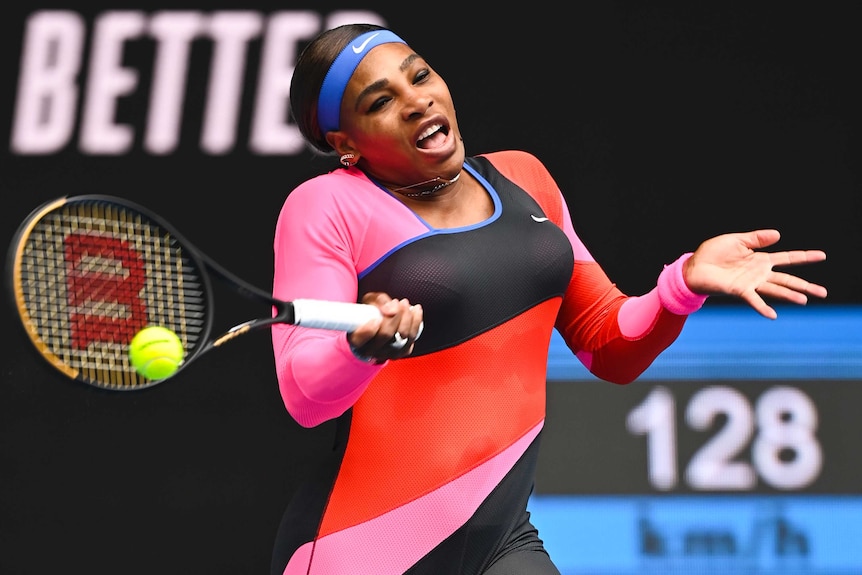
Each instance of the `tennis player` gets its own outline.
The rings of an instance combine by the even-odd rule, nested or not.
[[[555,328],[586,367],[599,378],[618,384],[631,383],[677,338],[688,315],[697,311],[710,294],[736,295],[768,319],[777,316],[764,297],[805,305],[809,296],[826,297],[825,288],[774,268],[824,261],[824,251],[762,251],[779,240],[779,231],[766,229],[716,236],[664,267],[653,290],[641,295],[625,295],[611,282],[575,232],[564,197],[543,164],[529,152],[505,151],[467,157],[448,86],[428,62],[392,31],[369,25],[348,25],[321,33],[300,55],[292,81],[290,104],[301,133],[316,150],[340,157],[341,166],[298,185],[286,198],[275,229],[274,295],[281,299],[318,298],[375,304],[383,315],[348,334],[277,324],[272,333],[278,380],[286,408],[300,425],[311,427],[336,418],[339,433],[326,462],[296,494],[278,531],[272,566],[272,575],[558,575],[527,510],[545,417],[546,366],[551,335]]]

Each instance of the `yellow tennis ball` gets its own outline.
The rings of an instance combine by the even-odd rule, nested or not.
[[[132,339],[129,346],[129,358],[132,365],[141,376],[153,380],[161,380],[173,375],[181,365],[184,357],[184,347],[179,337],[173,330],[160,326],[148,326],[139,331]]]

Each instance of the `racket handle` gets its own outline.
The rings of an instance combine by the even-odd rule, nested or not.
[[[294,310],[294,324],[305,327],[336,330],[351,332],[363,324],[373,319],[381,317],[378,308],[372,305],[309,299],[297,299],[292,302]]]

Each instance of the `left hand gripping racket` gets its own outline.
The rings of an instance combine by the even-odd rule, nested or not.
[[[243,334],[279,323],[350,332],[380,314],[373,305],[306,299],[283,301],[233,275],[188,242],[163,219],[142,207],[121,198],[103,195],[82,195],[52,200],[35,209],[20,225],[9,248],[7,275],[14,303],[26,333],[42,357],[68,377],[107,390],[132,390],[146,388],[160,382],[147,379],[136,372],[128,357],[129,342],[139,330],[149,325],[161,325],[178,333],[186,352],[181,369],[199,356]],[[213,337],[214,299],[211,275],[251,300],[264,304],[271,314],[249,320]]]

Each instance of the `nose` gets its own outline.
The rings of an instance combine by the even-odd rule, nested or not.
[[[405,108],[405,117],[410,118],[423,115],[433,106],[434,102],[433,98],[420,90],[413,90],[408,98]]]

